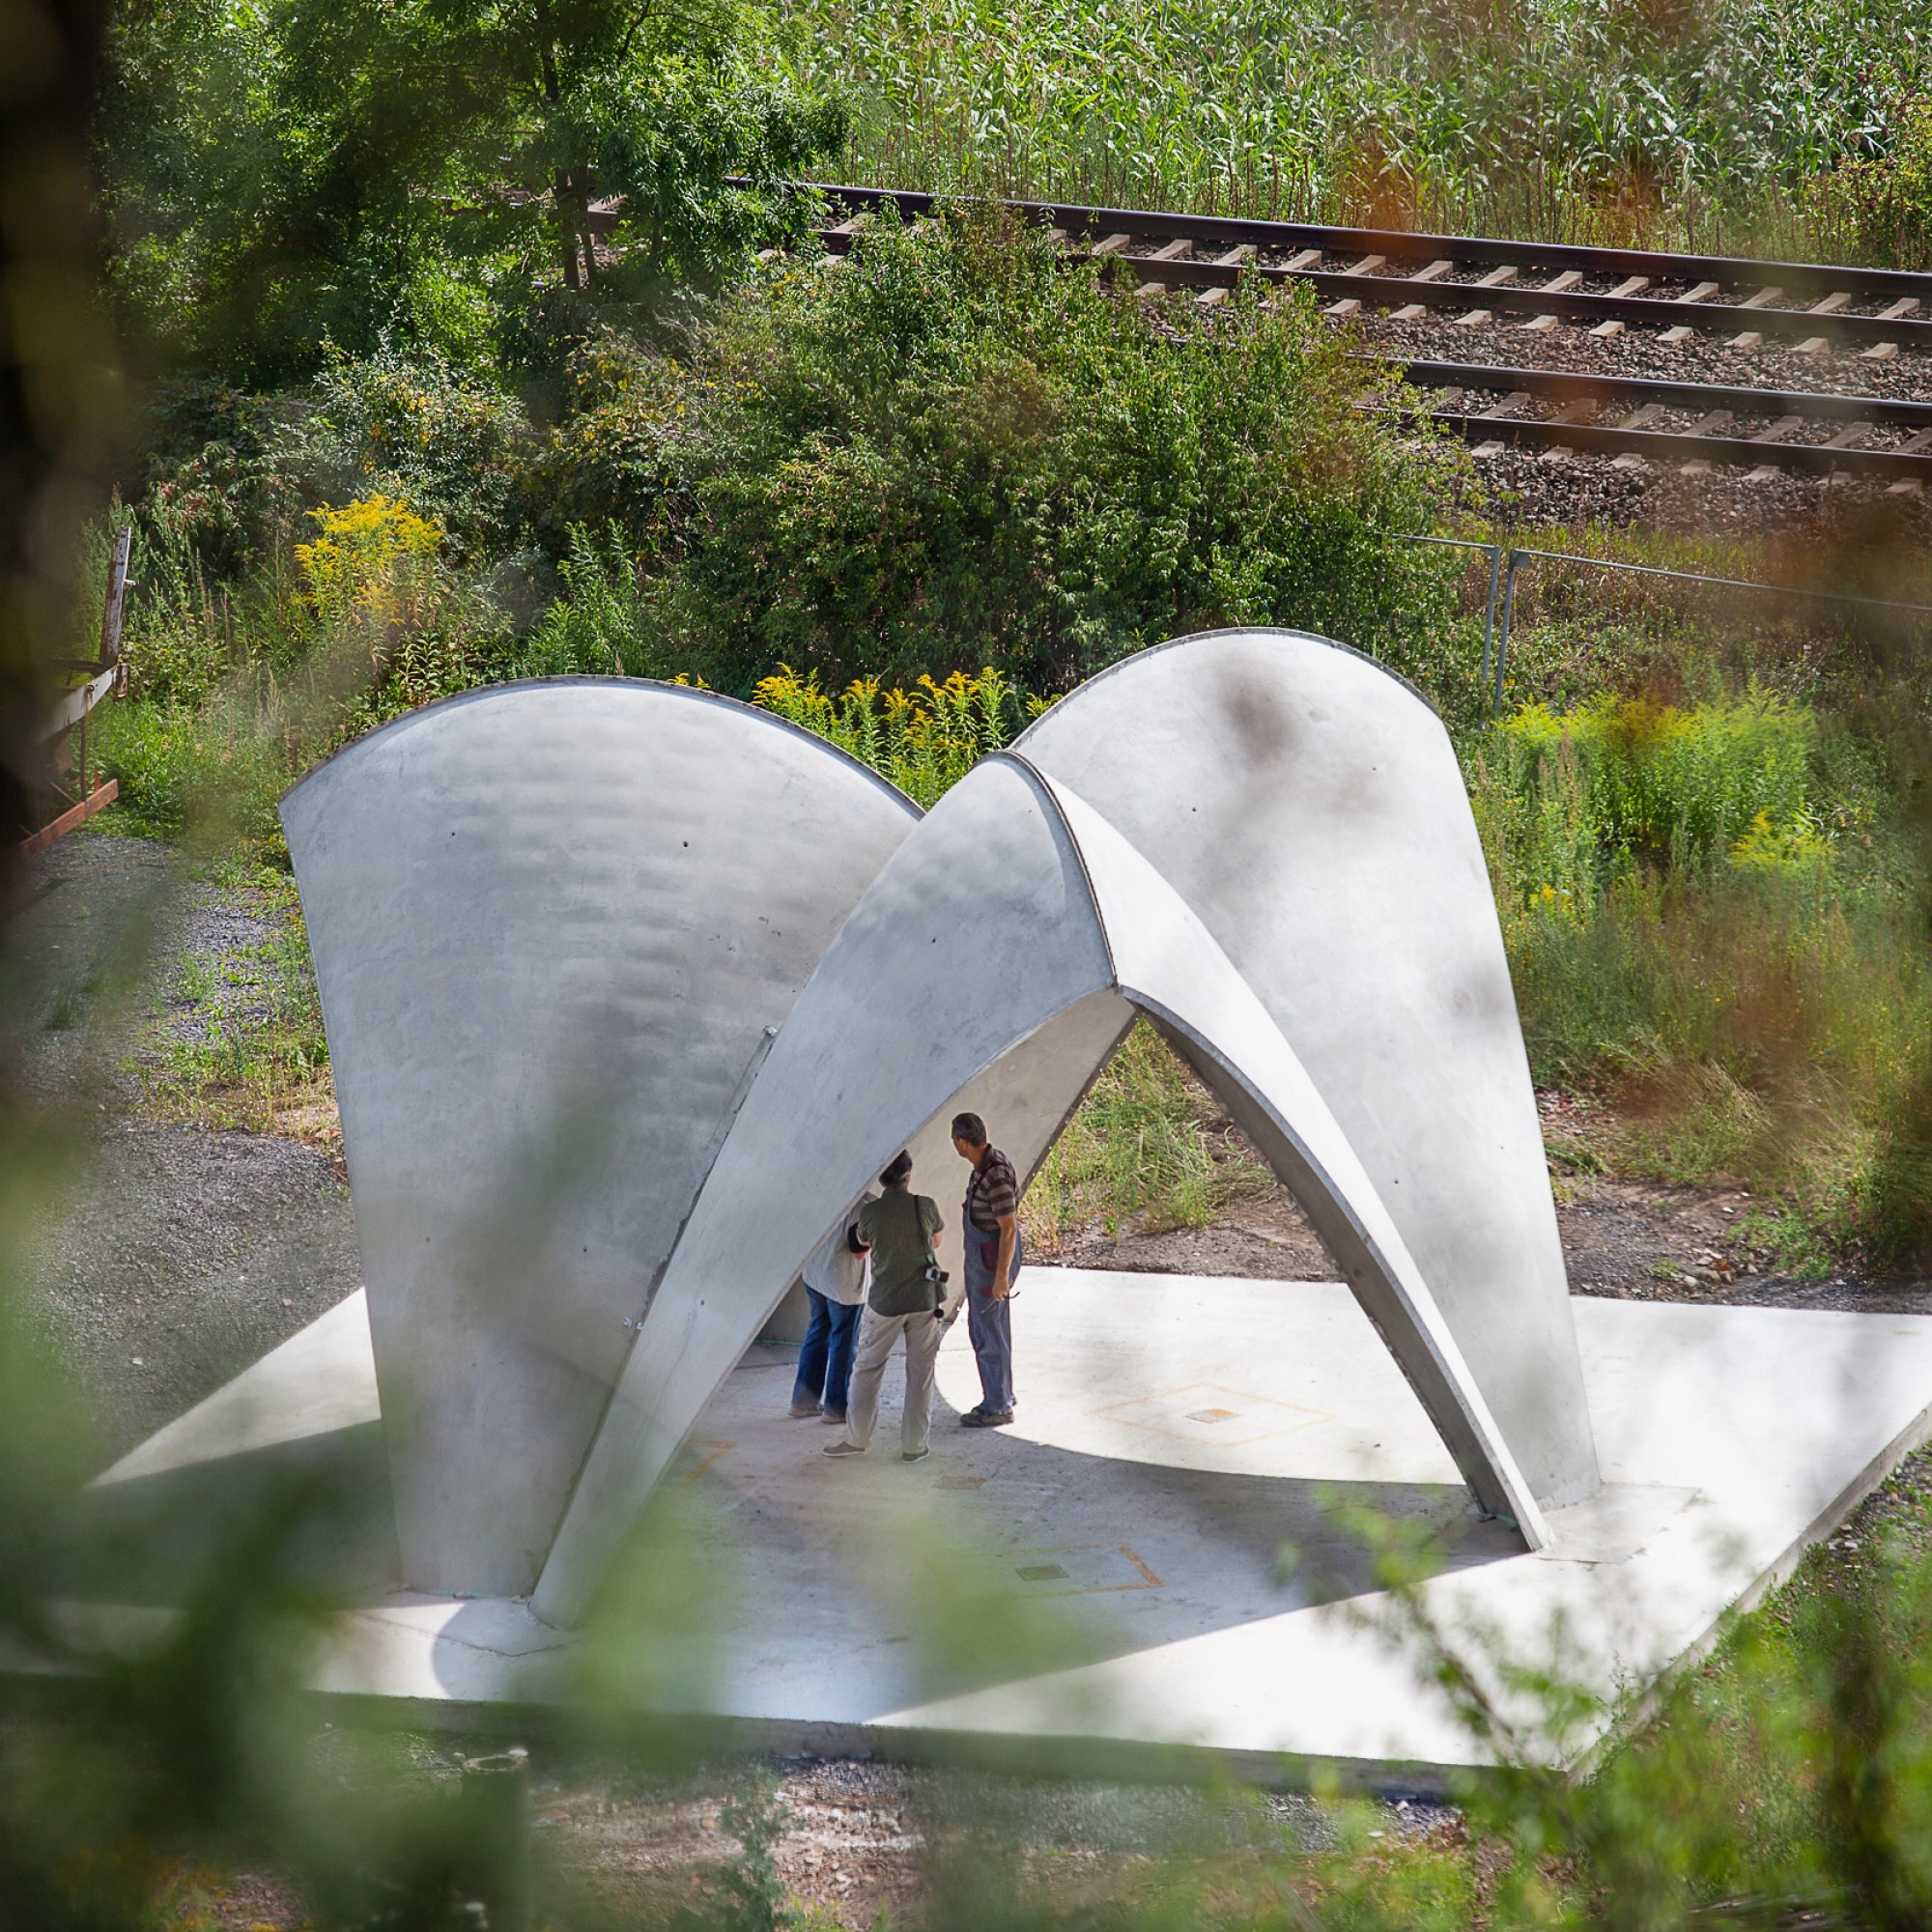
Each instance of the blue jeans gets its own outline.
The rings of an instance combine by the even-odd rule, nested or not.
[[[997,1236],[985,1236],[962,1215],[965,1251],[965,1294],[969,1337],[974,1350],[982,1389],[981,1409],[1004,1414],[1013,1411],[1014,1400],[1009,1299],[994,1300],[988,1292],[997,1259]],[[1022,1262],[1020,1238],[1016,1230],[1010,1274],[1015,1285]]]
[[[801,1350],[792,1400],[795,1405],[810,1402],[820,1403],[825,1411],[841,1415],[846,1411],[849,1379],[854,1360],[863,1303],[839,1304],[807,1286],[810,1313],[809,1326]]]

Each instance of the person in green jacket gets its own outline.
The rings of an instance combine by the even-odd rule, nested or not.
[[[946,1278],[937,1264],[937,1247],[944,1224],[934,1201],[910,1191],[911,1157],[903,1151],[879,1177],[883,1194],[863,1204],[851,1231],[853,1245],[870,1254],[871,1287],[862,1321],[848,1393],[846,1435],[822,1452],[836,1458],[864,1455],[874,1430],[883,1373],[896,1341],[905,1338],[906,1388],[901,1429],[901,1458],[918,1463],[928,1455],[936,1355],[947,1325],[942,1313]]]

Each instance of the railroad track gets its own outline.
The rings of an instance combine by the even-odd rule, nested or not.
[[[1308,285],[1339,320],[1383,312],[1402,322],[1435,314],[1454,324],[1514,324],[1526,348],[1569,325],[1607,339],[1641,327],[1667,345],[1717,332],[1743,350],[1770,344],[1810,355],[1851,349],[1866,364],[1932,351],[1932,274],[1443,236],[1027,202],[1011,205],[1058,239],[1072,260],[1118,259],[1145,297],[1184,289],[1211,307],[1244,280]],[[1932,483],[1932,402],[1498,364],[1377,357],[1423,394],[1423,409],[1476,445],[1589,450],[1628,464],[1738,466],[1770,475],[1787,469],[1889,478],[1899,492]],[[830,207],[821,237],[831,252],[846,251],[867,217],[891,201],[908,221],[930,213],[936,198],[923,193],[819,184]],[[1365,406],[1417,411],[1372,384]]]

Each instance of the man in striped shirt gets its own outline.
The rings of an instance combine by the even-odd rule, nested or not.
[[[965,1251],[965,1296],[971,1339],[982,1386],[982,1403],[960,1419],[964,1427],[980,1428],[1010,1425],[1014,1406],[1009,1306],[1012,1284],[1021,1263],[1021,1244],[1017,1225],[1017,1177],[1009,1158],[990,1145],[984,1122],[977,1114],[963,1113],[953,1118],[951,1129],[954,1150],[973,1166],[961,1217]]]

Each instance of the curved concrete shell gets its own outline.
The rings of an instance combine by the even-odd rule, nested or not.
[[[494,688],[412,713],[354,744],[291,790],[281,807],[310,934],[353,1182],[406,1581],[420,1588],[522,1595],[533,1586],[636,1328],[759,1059],[836,934],[920,818],[913,805],[858,763],[765,713],[681,687],[586,678]]]
[[[1189,904],[1274,1021],[1330,1109],[1387,1209],[1536,1494],[1547,1507],[1577,1500],[1597,1489],[1598,1471],[1536,1106],[1487,869],[1450,738],[1429,704],[1377,663],[1323,639],[1279,630],[1231,630],[1185,639],[1131,657],[1050,707],[1014,750],[1088,802]],[[1181,1041],[1200,1072],[1215,1085],[1212,1067]]]
[[[1037,1069],[1024,1111],[995,1118],[1028,1164],[1054,1134],[1138,1008],[1188,1042],[1305,1204],[1409,1376],[1480,1499],[1518,1521],[1533,1548],[1548,1540],[1537,1504],[1395,1222],[1293,1048],[1208,929],[1142,856],[1075,794],[1012,756],[989,758],[949,793],[887,863],[802,993],[734,1120],[646,1316],[535,1593],[538,1613],[564,1622],[581,1614],[624,1535],[694,1422],[847,1200],[901,1145],[915,1144],[915,1187],[946,1198],[928,1151],[952,1111],[1010,1066]]]

